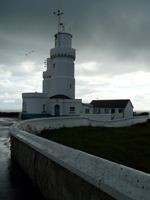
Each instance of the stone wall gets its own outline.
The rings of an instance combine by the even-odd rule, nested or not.
[[[34,119],[23,121],[19,123],[19,129],[22,130],[32,133],[37,133],[44,129],[57,129],[63,127],[70,127],[87,126],[91,126],[110,127],[119,127],[130,126],[139,123],[146,122],[149,117],[150,116],[141,116],[123,119],[112,120],[108,121],[103,121],[96,119],[98,120],[88,118],[88,116],[84,117],[60,117],[48,118]]]
[[[92,120],[107,121],[115,120],[118,119],[122,119],[123,118],[123,114],[121,113],[107,114],[86,114],[82,113],[81,116],[84,117],[88,118]]]
[[[11,136],[11,150],[12,156],[21,166],[28,175],[29,177],[37,188],[43,193],[44,197],[48,200],[85,200],[99,200],[97,199],[104,200],[114,200],[116,199],[112,197],[80,177],[72,172],[61,166],[47,157],[43,155],[37,151],[15,138],[16,137]]]
[[[64,124],[68,124],[70,127],[80,123],[79,118],[77,118],[77,123],[75,119],[55,118],[55,120],[46,119],[44,124],[44,119],[37,119],[19,122],[10,127],[11,141],[11,147],[12,157],[17,160],[37,187],[44,195],[48,200],[69,199],[93,199],[108,200],[112,199],[123,200],[149,200],[150,194],[150,175],[109,161],[83,152],[75,149],[73,149],[45,139],[25,131],[26,127],[28,130],[28,124],[40,127],[44,127],[50,125],[58,128]],[[86,120],[80,121],[86,123]],[[58,124],[58,119],[59,121],[59,127]]]

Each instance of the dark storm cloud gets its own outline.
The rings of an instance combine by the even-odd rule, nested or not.
[[[80,61],[84,62],[85,59],[100,62],[104,65],[101,72],[106,71],[104,70],[111,72],[113,67],[114,73],[117,73],[121,65],[123,66],[123,74],[126,70],[126,73],[132,71],[141,70],[141,68],[146,71],[150,70],[149,65],[149,53],[150,43],[149,39],[150,31],[150,15],[149,10],[150,6],[150,2],[146,1],[106,1],[101,2],[93,4],[93,5],[89,11],[88,18],[88,31],[87,28],[82,38],[82,42],[78,41],[78,45],[79,63]],[[128,66],[130,64],[129,69],[128,67],[124,68],[124,65]],[[84,31],[83,28],[79,30]],[[80,38],[79,36],[76,38]]]
[[[57,10],[60,2],[60,7],[63,12],[62,21],[67,24],[66,27],[67,31],[71,26],[71,32],[73,35],[73,47],[77,49],[77,63],[84,63],[94,61],[97,63],[97,69],[94,73],[127,73],[141,70],[146,71],[150,70],[149,64],[150,60],[149,54],[150,42],[149,38],[150,32],[150,1],[126,0],[122,1],[118,0],[93,0],[95,1],[87,0],[77,1],[65,0],[61,1],[51,0],[23,0],[19,1],[15,0],[1,0],[0,7],[0,22],[1,26],[0,31],[0,42],[1,46],[0,61],[0,65],[7,66],[6,70],[13,71],[12,75],[15,75],[15,70],[19,67],[21,63],[27,61],[27,59],[37,63],[38,65],[42,65],[46,57],[49,57],[49,49],[54,46],[54,35],[57,31],[57,19],[52,12]],[[29,55],[26,59],[25,54],[33,50],[35,50],[35,54]],[[17,76],[19,75],[17,70],[16,72]],[[38,66],[35,70],[39,70]]]

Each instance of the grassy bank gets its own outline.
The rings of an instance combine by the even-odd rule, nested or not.
[[[146,122],[129,127],[114,128],[98,127],[83,127],[67,128],[63,128],[56,130],[43,130],[40,135],[40,136],[48,139],[65,145],[100,157],[121,164],[143,171],[150,174],[150,122]]]

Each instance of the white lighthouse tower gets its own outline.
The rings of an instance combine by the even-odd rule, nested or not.
[[[76,98],[75,97],[75,86],[74,69],[75,51],[76,50],[72,48],[72,35],[69,33],[65,31],[65,27],[60,23],[60,15],[62,14],[58,9],[58,29],[58,33],[54,36],[55,38],[55,47],[50,50],[50,58],[47,58],[47,69],[43,74],[43,93],[47,93],[51,96],[49,97],[54,96],[59,94],[64,95],[72,99]],[[62,25],[62,30],[60,30],[60,29]]]
[[[74,71],[75,51],[72,47],[72,35],[65,30],[65,26],[60,22],[60,18],[62,14],[58,9],[57,13],[58,19],[58,32],[55,36],[55,47],[50,50],[50,56],[47,60],[47,69],[43,73],[43,89],[42,93],[22,93],[23,102],[23,106],[22,111],[23,119],[39,117],[56,116],[79,116],[82,111],[82,99],[75,99],[75,84]]]

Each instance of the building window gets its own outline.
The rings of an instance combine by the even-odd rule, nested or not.
[[[53,63],[53,70],[55,67],[55,63]]]
[[[111,109],[111,113],[115,113],[115,109]]]
[[[72,88],[72,84],[70,84],[70,90]]]
[[[105,109],[105,114],[108,114],[109,112],[109,110],[107,109]]]
[[[43,111],[45,111],[45,104],[43,104]]]
[[[123,113],[123,109],[119,109],[119,113]]]
[[[89,114],[89,109],[85,109],[85,113],[88,114]]]
[[[75,111],[75,107],[70,107],[70,111]]]

